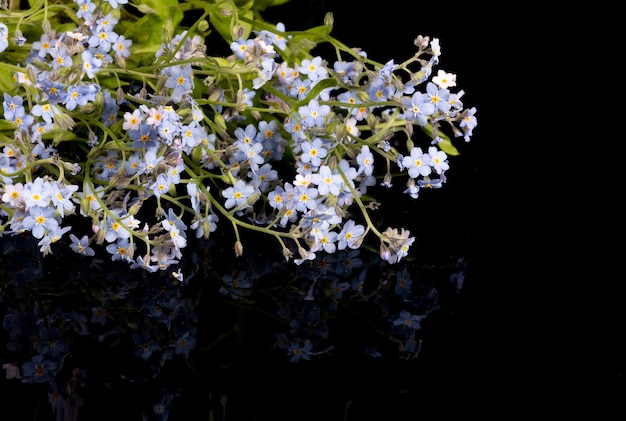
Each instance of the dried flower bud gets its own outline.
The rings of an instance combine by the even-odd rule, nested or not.
[[[47,35],[52,39],[55,38],[55,33],[51,26],[50,21],[46,18],[44,18],[41,24],[44,32]]]
[[[241,242],[237,240],[234,246],[235,254],[237,257],[241,257],[243,254],[243,246]]]
[[[293,253],[286,247],[283,246],[282,251],[282,253],[286,261],[288,261],[293,257]]]
[[[129,215],[136,215],[142,207],[143,201],[138,200],[138,201],[135,202],[129,207],[128,212]]]
[[[116,90],[116,101],[119,103],[125,100],[125,91],[121,87]]]
[[[117,187],[115,188],[124,189],[130,184],[131,178],[127,176],[125,172],[121,171],[123,172],[118,172],[111,177],[110,181],[111,185],[115,185]]]
[[[103,244],[105,239],[106,233],[106,231],[101,229],[97,229],[99,230],[96,233],[96,244],[101,245]]]
[[[419,35],[414,41],[414,45],[421,49],[424,49],[428,47],[430,41],[430,37],[426,36]]]
[[[256,203],[259,198],[261,197],[261,193],[257,191],[248,197],[246,202],[247,202],[248,205],[252,205]]]
[[[355,249],[356,249],[360,248],[366,236],[365,233],[364,234],[357,238],[353,241],[352,245],[350,245],[350,248]]]
[[[27,86],[31,86],[32,85],[32,81],[37,81],[38,79],[38,73],[39,73],[34,66],[30,65],[26,67],[26,76],[23,78],[25,79],[20,82],[21,83]]]
[[[131,246],[127,247],[129,248],[126,248],[125,256],[129,261],[132,260],[133,260],[134,256],[135,248]]]
[[[115,53],[114,58],[119,67],[125,69],[126,67],[126,59],[123,57]]]
[[[95,112],[96,111],[96,107],[94,103],[90,102],[88,102],[88,103],[84,105],[80,105],[78,109],[83,114],[91,114]]]

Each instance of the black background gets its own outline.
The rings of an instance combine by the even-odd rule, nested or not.
[[[624,419],[625,366],[623,280],[617,273],[617,247],[608,239],[623,231],[614,216],[614,195],[606,186],[613,183],[609,149],[595,123],[574,110],[593,85],[595,66],[584,59],[586,48],[602,39],[593,21],[594,10],[568,10],[567,14],[530,2],[497,7],[472,4],[446,5],[435,2],[384,1],[368,7],[351,2],[293,1],[276,14],[288,27],[320,24],[326,11],[334,12],[335,36],[351,46],[359,46],[382,62],[392,57],[401,62],[411,50],[413,38],[420,34],[439,38],[442,49],[440,67],[457,74],[457,84],[465,90],[464,104],[477,106],[478,127],[470,144],[462,148],[462,157],[452,164],[442,213],[458,225],[445,231],[467,253],[470,264],[462,294],[432,319],[419,365],[411,373],[421,391],[412,397],[416,408],[407,418],[418,420],[421,408],[438,418],[453,414],[509,418],[521,415],[606,415],[611,419]],[[591,155],[604,156],[608,164],[596,166]]]

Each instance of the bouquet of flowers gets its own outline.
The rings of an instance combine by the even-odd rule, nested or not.
[[[244,256],[243,230],[274,239],[285,261],[292,261],[307,274],[316,259],[334,258],[355,264],[359,248],[373,249],[386,264],[395,265],[408,256],[415,238],[404,226],[379,226],[371,216],[381,205],[371,192],[402,182],[401,194],[417,199],[422,190],[443,187],[451,158],[459,153],[453,142],[469,142],[477,123],[475,108],[463,105],[464,90],[456,88],[456,75],[438,67],[442,50],[438,39],[419,35],[413,42],[414,51],[406,61],[375,61],[363,50],[347,46],[332,36],[333,14],[328,14],[322,26],[291,32],[283,23],[271,24],[262,19],[264,9],[286,2],[282,0],[237,1],[233,0],[58,0],[30,0],[26,9],[13,0],[0,9],[0,200],[0,239],[33,238],[42,257],[67,250],[94,261],[102,256],[143,274],[171,278],[184,285],[183,259],[196,253],[191,242],[209,239],[219,229],[231,233],[232,256]],[[173,354],[187,355],[195,343],[191,304],[181,299],[179,290],[145,284],[159,304],[146,307],[147,290],[132,296],[115,293],[115,299],[125,298],[143,309],[168,328],[161,347],[145,332],[134,332],[133,339],[142,350],[138,355],[147,361],[160,349],[164,350],[156,367]],[[34,382],[51,381],[69,348],[34,348],[40,353],[23,365],[4,364],[8,377],[25,377]],[[392,320],[393,329],[403,332],[402,347],[416,355],[415,333],[423,316],[400,310]],[[347,281],[353,267],[344,265],[341,279],[335,278],[327,291],[337,301],[349,287],[362,293],[363,275]],[[293,341],[281,334],[278,341],[294,361],[313,355],[311,336]],[[395,292],[405,303],[411,299],[409,274],[398,268]],[[310,321],[309,310],[320,307],[311,301],[318,274],[301,298],[312,305],[287,308]],[[242,300],[243,280],[229,274],[220,292]],[[5,316],[5,329],[18,336],[18,309]],[[92,323],[106,325],[105,307],[93,305]],[[61,343],[52,329],[42,333],[39,343]],[[60,318],[84,327],[80,317],[67,314]],[[425,293],[420,305],[429,309],[434,295]],[[109,281],[129,291],[123,275]],[[69,377],[73,388],[81,382],[79,370]],[[228,54],[210,54],[220,41]],[[314,54],[322,46],[332,53],[329,58]],[[101,332],[100,339],[116,333],[116,329]],[[168,305],[170,318],[162,316]]]
[[[286,259],[311,260],[316,253],[359,248],[369,232],[379,237],[381,257],[394,263],[406,256],[415,237],[397,226],[383,230],[373,224],[367,212],[379,205],[366,193],[375,184],[390,186],[394,177],[406,177],[406,194],[417,197],[421,189],[442,186],[451,156],[457,153],[446,130],[468,142],[476,125],[475,108],[463,108],[463,90],[454,91],[456,75],[437,68],[441,51],[438,39],[419,36],[414,41],[416,52],[405,62],[376,63],[364,52],[349,48],[331,37],[332,17],[328,16],[324,26],[290,34],[281,23],[271,26],[257,16],[268,1],[249,9],[238,9],[233,1],[104,1],[98,6],[90,0],[62,1],[53,4],[40,0],[24,11],[3,10],[0,22],[0,84],[3,95],[3,115],[0,121],[1,235],[31,235],[38,239],[42,253],[51,253],[59,239],[69,236],[71,249],[82,255],[93,255],[95,246],[104,248],[112,258],[149,271],[165,269],[182,258],[189,234],[206,238],[222,223],[233,226],[235,254],[245,253],[238,233],[243,228],[267,234],[279,241]],[[232,56],[212,57],[204,40],[212,26],[230,45]],[[310,54],[318,43],[331,43],[337,54],[331,59]],[[181,26],[187,12],[204,11],[186,30]],[[415,130],[430,134],[430,144],[415,144]]]

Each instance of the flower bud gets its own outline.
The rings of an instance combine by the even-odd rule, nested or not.
[[[236,107],[237,111],[242,112],[246,110],[247,106],[247,105],[244,99],[244,94],[242,89],[239,89],[237,93],[237,103]]]
[[[132,261],[134,258],[135,246],[134,248],[131,244],[126,250],[125,257],[130,261]]]
[[[380,255],[381,259],[390,263],[394,263],[395,257],[388,247],[383,243],[381,241],[380,248]]]
[[[26,39],[23,35],[22,31],[19,29],[15,29],[14,34],[14,40],[16,44],[20,47],[24,45],[26,41]]]
[[[382,185],[388,188],[392,187],[392,176],[390,172],[387,172],[384,177],[384,179]]]
[[[209,239],[211,232],[211,222],[208,218],[204,218],[201,222],[202,228],[202,237],[205,239]]]
[[[263,117],[261,113],[257,110],[251,110],[249,111],[252,116],[255,120],[261,120]]]
[[[171,18],[169,16],[165,21],[162,30],[162,39],[164,44],[168,45],[171,41],[173,39],[174,29],[173,23]]]
[[[373,131],[377,130],[376,129],[377,117],[372,113],[368,113],[366,119],[367,124],[369,129]]]
[[[361,245],[363,242],[366,235],[364,234],[359,237],[355,239],[350,247],[350,248],[355,249],[357,249],[361,247]]]
[[[64,169],[70,171],[71,175],[75,175],[79,173],[81,170],[81,168],[79,164],[75,163],[71,163],[63,161],[63,165]]]
[[[143,201],[142,201],[139,200],[133,203],[132,203],[128,210],[128,214],[131,215],[136,215],[142,207]]]
[[[414,41],[414,45],[421,49],[427,48],[429,43],[430,38],[429,37],[425,37],[421,35],[418,35],[416,39]]]
[[[334,16],[332,12],[327,12],[324,18],[324,25],[329,28],[332,28],[334,23]]]
[[[243,37],[244,32],[244,28],[240,26],[234,26],[232,29],[233,39],[238,39],[242,37]],[[227,14],[228,13],[232,14],[232,11],[227,9],[222,9],[222,11],[224,11],[228,10]]]
[[[411,136],[413,135],[414,131],[414,126],[412,122],[408,121],[407,121],[405,125],[405,129],[406,129],[408,134]]]
[[[52,39],[56,37],[56,33],[52,29],[50,22],[47,18],[44,18],[41,24],[43,31]]]
[[[311,260],[315,255],[301,246],[298,246],[298,253],[301,259],[306,260]],[[310,256],[313,255],[313,257]]]
[[[198,25],[197,29],[201,32],[206,32],[209,28],[209,24],[207,20],[205,18],[198,23]]]
[[[126,67],[126,59],[123,57],[115,53],[114,58],[119,67],[125,69]]]
[[[221,133],[222,132],[226,133],[226,123],[223,117],[220,113],[216,113],[213,117],[213,121],[219,129]]]
[[[241,242],[237,240],[234,246],[235,254],[237,257],[241,257],[243,254],[243,246]]]
[[[38,72],[34,66],[30,65],[26,67],[26,72],[24,77],[23,75],[23,79],[19,82],[27,86],[31,86],[33,82],[38,80]]]
[[[285,246],[283,246],[282,251],[282,253],[286,261],[288,261],[293,257],[293,253]]]
[[[110,179],[110,184],[116,186],[116,188],[121,189],[125,189],[130,183],[131,179],[127,176],[125,172],[121,172],[115,173]]]
[[[363,102],[369,102],[369,95],[367,92],[359,90],[359,91],[356,92],[356,95],[359,100]]]
[[[104,243],[105,238],[106,234],[106,230],[103,230],[98,228],[98,230],[96,233],[96,244],[101,245]]]
[[[252,205],[257,202],[257,200],[261,197],[261,193],[257,191],[258,192],[256,192],[248,197],[247,199],[247,203],[248,205]]]
[[[336,135],[337,139],[342,139],[340,140],[346,139],[346,143],[351,143],[351,139],[347,136],[347,131],[346,126],[342,124],[343,125],[337,125],[336,128]]]

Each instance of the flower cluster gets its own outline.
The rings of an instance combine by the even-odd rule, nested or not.
[[[86,373],[102,372],[134,382],[157,378],[167,361],[201,351],[199,341],[222,337],[222,326],[212,320],[209,332],[198,335],[199,303],[205,289],[243,306],[254,305],[271,290],[274,312],[285,328],[272,331],[275,345],[294,362],[332,352],[341,336],[329,337],[329,322],[339,314],[339,304],[355,313],[365,311],[377,314],[376,332],[396,345],[403,358],[416,358],[420,349],[422,320],[438,307],[436,288],[414,280],[406,264],[415,238],[406,227],[382,226],[373,213],[382,206],[373,196],[386,189],[417,200],[422,190],[440,188],[445,183],[451,157],[459,154],[452,141],[469,142],[476,124],[476,108],[463,106],[464,91],[456,88],[456,75],[439,68],[441,52],[439,40],[417,35],[412,56],[404,62],[372,60],[365,51],[348,47],[332,36],[332,14],[322,26],[304,31],[287,31],[284,24],[266,23],[252,1],[237,7],[233,1],[121,0],[34,0],[28,10],[0,7],[0,238],[0,303],[7,303],[2,325],[7,344],[6,377],[50,385],[49,400],[58,418],[71,419],[81,404]],[[72,357],[81,346],[99,348],[121,352],[108,369],[85,367]],[[276,241],[278,256],[251,240],[244,255],[244,231],[254,239],[267,235]],[[174,392],[169,392],[150,410],[164,419]],[[375,357],[389,353],[377,341],[364,343],[367,354]],[[216,239],[228,241],[235,251],[228,259],[221,248],[208,246]],[[461,260],[450,280],[460,290],[465,267]],[[227,54],[209,55],[220,41]],[[332,56],[317,55],[318,48],[328,47]],[[269,278],[283,281],[280,289],[268,283]],[[262,7],[283,2],[264,0]],[[195,275],[201,283],[188,283]]]
[[[173,7],[132,7],[125,1],[64,0],[51,5],[42,0],[27,11],[2,11],[0,17],[0,82],[3,113],[0,122],[0,232],[4,235],[29,234],[38,239],[41,253],[51,253],[58,242],[85,256],[94,255],[98,245],[112,258],[152,272],[168,268],[182,259],[189,236],[207,238],[224,222],[234,230],[234,252],[239,256],[244,252],[239,230],[246,229],[265,233],[277,239],[285,257],[300,264],[320,254],[360,248],[369,233],[379,237],[381,257],[392,264],[406,256],[414,239],[407,230],[395,228],[380,231],[369,216],[379,205],[367,192],[374,186],[390,187],[396,177],[406,178],[406,194],[416,199],[423,188],[439,188],[446,180],[450,155],[458,154],[450,139],[469,141],[476,124],[475,108],[464,108],[462,90],[455,90],[456,75],[437,68],[441,53],[439,40],[419,35],[414,42],[416,53],[403,63],[372,61],[364,51],[349,48],[331,36],[332,15],[322,27],[302,32],[287,32],[283,24],[272,25],[250,18],[228,2],[203,5],[180,2],[181,10],[204,10],[202,16],[174,35],[174,28],[183,28],[183,15],[170,13]],[[207,55],[208,17],[227,42],[232,53],[224,58]],[[332,45],[337,56],[329,59],[311,53],[321,42]]]

